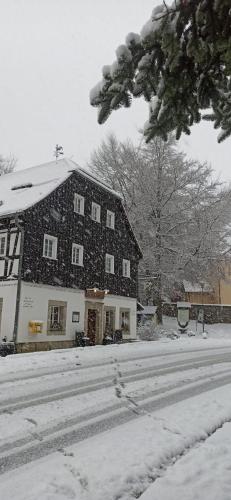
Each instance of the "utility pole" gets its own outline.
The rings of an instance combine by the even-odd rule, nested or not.
[[[17,343],[18,330],[18,326],[20,307],[21,292],[22,274],[23,255],[24,243],[24,228],[20,223],[17,215],[15,219],[15,224],[21,236],[20,237],[20,249],[19,254],[18,275],[17,287],[16,298],[15,317],[14,322],[13,337],[13,341],[15,344],[15,348]]]

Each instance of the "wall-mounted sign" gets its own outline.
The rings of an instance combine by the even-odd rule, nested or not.
[[[29,321],[28,328],[30,334],[38,334],[43,332],[43,321],[33,320],[31,321]]]
[[[30,297],[25,297],[23,301],[23,307],[28,308],[32,308],[34,304],[34,300]]]
[[[105,294],[105,290],[101,290],[94,288],[90,289],[86,289],[85,293],[85,297],[87,298],[94,299],[104,299]]]

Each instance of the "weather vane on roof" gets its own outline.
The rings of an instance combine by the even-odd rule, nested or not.
[[[55,149],[54,154],[56,158],[56,163],[57,161],[59,157],[59,156],[64,154],[63,149],[63,147],[57,144],[56,145]]]

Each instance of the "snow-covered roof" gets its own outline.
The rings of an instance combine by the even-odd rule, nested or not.
[[[202,293],[202,287],[200,283],[192,283],[188,281],[184,280],[183,279],[183,283],[185,292],[189,292]],[[203,283],[203,292],[212,292],[213,290],[209,284],[207,283]]]
[[[143,306],[143,310],[139,311],[137,311],[137,314],[144,315],[154,315],[156,313],[157,307],[158,306]]]
[[[105,184],[80,167],[71,160],[64,158],[47,163],[1,176],[0,179],[0,217],[21,212],[29,208],[46,197],[76,171],[96,184],[109,191],[119,198],[121,196]]]
[[[189,308],[187,309],[191,308],[191,304],[188,302],[184,301],[180,301],[178,302],[177,303],[177,308],[179,309],[181,309],[184,308],[182,309]]]

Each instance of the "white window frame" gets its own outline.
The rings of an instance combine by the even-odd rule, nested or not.
[[[108,306],[104,307],[104,332],[105,334],[109,333],[113,333],[115,330],[115,323],[116,307],[113,307]]]
[[[65,335],[66,333],[66,328],[67,306],[67,302],[50,300],[48,302],[48,306],[47,329],[47,334],[50,335]]]
[[[78,194],[79,193],[75,193],[74,196],[74,212],[79,214],[80,215],[84,215],[84,208],[85,200],[83,196]]]
[[[96,221],[96,222],[100,223],[101,217],[101,206],[98,204],[94,202],[92,202],[92,206],[91,215],[92,220]],[[95,215],[94,213],[95,211]]]
[[[0,256],[2,257],[6,255],[6,251],[7,239],[7,234],[6,232],[4,233],[0,233]],[[5,241],[4,244],[4,248],[2,253],[1,249],[2,250],[1,246],[2,248],[2,241],[3,237]]]
[[[58,240],[57,237],[51,236],[53,235],[45,234],[44,233],[43,250],[43,257],[53,260],[57,260],[57,244]],[[52,255],[46,255],[46,240],[49,240],[47,241],[52,242]]]
[[[83,266],[83,245],[78,244],[74,243],[72,243],[72,265],[81,266]],[[76,249],[79,250],[79,256],[78,263],[74,257],[75,251]]]
[[[105,257],[105,272],[109,273],[110,274],[114,274],[114,256],[110,254],[106,254]]]
[[[129,335],[131,330],[131,313],[130,309],[122,308],[120,310],[120,329],[122,330],[124,334]]]
[[[115,213],[109,210],[107,210],[106,226],[111,229],[115,229]]]
[[[124,259],[123,260],[123,264],[122,262],[123,270],[123,277],[130,278],[130,260]]]

